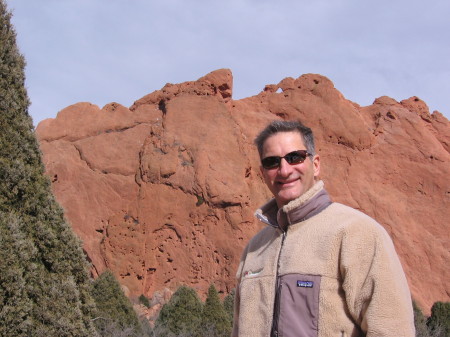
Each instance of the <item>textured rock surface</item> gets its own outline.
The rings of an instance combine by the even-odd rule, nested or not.
[[[450,122],[439,112],[430,113],[426,104],[417,97],[398,102],[388,97],[380,97],[370,106],[362,107],[345,99],[327,78],[312,74],[282,80],[279,84],[267,85],[259,95],[239,100],[232,100],[232,73],[224,68],[211,73],[196,81],[166,86],[138,100],[129,109],[116,103],[100,108],[88,103],[79,103],[62,110],[56,118],[42,121],[36,129],[54,192],[75,231],[84,242],[84,248],[93,265],[93,273],[97,274],[108,268],[112,269],[131,296],[145,295],[151,297],[154,292],[187,284],[204,293],[212,281],[224,293],[234,288],[234,275],[243,246],[260,227],[253,217],[253,211],[270,197],[260,176],[258,158],[252,142],[259,130],[273,119],[298,119],[315,129],[318,150],[322,161],[322,178],[333,199],[361,210],[378,220],[391,235],[404,267],[414,297],[427,312],[435,300],[449,301],[448,267],[449,255],[448,222],[450,218]]]

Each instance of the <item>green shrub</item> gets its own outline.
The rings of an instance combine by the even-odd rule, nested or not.
[[[231,326],[232,326],[233,322],[234,314],[234,303],[235,293],[235,289],[231,289],[233,290],[226,296],[225,296],[223,304],[225,310],[227,314],[227,316]]]
[[[25,60],[17,48],[15,31],[10,21],[11,15],[8,11],[4,0],[0,0],[0,209],[0,336],[95,336],[96,334],[91,318],[94,303],[90,294],[90,284],[88,274],[88,266],[79,241],[65,221],[62,210],[52,196],[49,179],[45,175],[38,143],[35,137],[32,121],[28,113],[29,100],[25,86]]]
[[[416,337],[449,337],[450,319],[450,302],[437,302],[433,304],[431,311],[431,316],[429,317],[424,316],[420,308],[415,301],[413,301],[414,319],[415,326],[416,330]]]
[[[423,314],[422,310],[421,309],[415,301],[413,299],[414,324],[415,324],[416,333],[416,337],[430,337],[429,334],[428,328],[426,324],[427,319]]]
[[[142,334],[142,330],[136,313],[134,310],[130,301],[123,292],[118,282],[111,271],[107,270],[96,279],[93,284],[92,295],[95,300],[96,307],[94,323],[101,336],[113,336],[120,331],[122,335],[133,336],[138,336]]]
[[[160,312],[155,324],[154,335],[160,337],[172,336],[195,337],[201,337],[200,330],[202,311],[202,304],[195,290],[186,286],[180,286],[170,299],[169,302],[164,305]]]
[[[450,302],[435,302],[431,309],[431,315],[427,322],[427,325],[432,333],[436,336],[442,337],[446,337],[450,336]]]
[[[138,299],[140,303],[147,307],[148,308],[150,307],[150,303],[148,298],[145,295],[141,294]]]
[[[234,291],[224,298],[224,303],[220,300],[218,292],[214,285],[211,285],[208,290],[207,297],[203,305],[194,289],[184,286],[180,287],[174,294],[168,303],[164,305],[160,312],[152,333],[152,337],[221,337],[230,336],[232,328],[233,316]]]
[[[220,299],[217,291],[213,283],[209,288],[205,304],[203,308],[202,323],[202,331],[204,336],[217,337],[222,337],[229,336],[231,332],[231,325],[228,316]]]

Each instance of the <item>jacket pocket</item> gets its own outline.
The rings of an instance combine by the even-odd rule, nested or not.
[[[316,275],[288,274],[280,277],[280,285],[278,327],[278,332],[279,336],[288,337],[294,336],[317,337],[318,333],[319,307],[320,282],[321,277]]]

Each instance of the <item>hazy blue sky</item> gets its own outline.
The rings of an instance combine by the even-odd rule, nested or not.
[[[258,94],[266,84],[277,83],[285,77],[297,77],[306,73],[318,73],[329,78],[345,97],[361,105],[370,105],[375,98],[386,95],[399,101],[416,95],[427,103],[431,111],[437,110],[450,117],[450,0],[388,0],[373,1],[351,0],[229,0],[225,1],[201,0],[6,0],[9,9],[13,11],[13,23],[17,31],[19,48],[26,58],[27,89],[32,102],[30,112],[36,125],[42,119],[55,117],[58,111],[71,104],[82,101],[91,102],[101,107],[110,102],[117,102],[128,107],[136,100],[149,93],[162,88],[165,84],[195,80],[211,71],[222,68],[231,68],[234,79],[233,99],[238,99]]]

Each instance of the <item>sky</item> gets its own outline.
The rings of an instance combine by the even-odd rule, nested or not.
[[[56,117],[59,110],[78,102],[89,102],[102,107],[107,103],[116,102],[128,107],[141,97],[161,88],[167,83],[178,83],[195,80],[216,69],[229,68],[233,74],[233,99],[239,99],[259,94],[267,84],[276,84],[286,77],[298,77],[309,72],[325,75],[346,98],[363,106],[372,104],[376,98],[386,95],[400,101],[416,95],[425,101],[431,112],[438,110],[450,120],[450,32],[450,0],[386,0],[372,1],[350,0],[158,0],[6,0],[16,30],[19,49],[26,59],[26,84],[31,103],[29,111],[36,126],[43,119]]]

